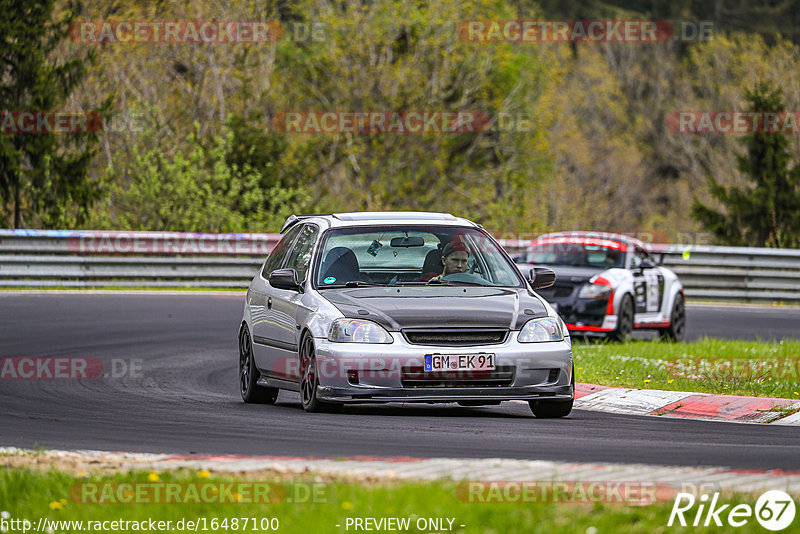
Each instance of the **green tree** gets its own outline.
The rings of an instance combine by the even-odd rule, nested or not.
[[[104,217],[94,221],[98,226],[128,230],[230,232],[250,231],[254,232],[277,231],[288,215],[304,211],[307,199],[303,189],[285,187],[271,179],[269,162],[258,168],[246,161],[241,164],[234,162],[237,158],[248,159],[234,150],[234,132],[227,130],[210,140],[204,140],[199,136],[200,125],[195,123],[194,130],[181,144],[191,147],[189,152],[165,150],[161,143],[151,146],[135,145],[132,150],[133,159],[120,174],[112,165],[108,169],[110,186],[105,200],[109,205]],[[141,139],[154,138],[152,130],[147,129]]]
[[[791,166],[792,158],[787,137],[780,133],[765,131],[748,134],[742,140],[747,154],[737,154],[738,169],[750,179],[753,185],[748,187],[724,186],[713,178],[709,178],[710,194],[725,208],[720,212],[695,198],[693,216],[722,243],[737,246],[800,247],[800,165]],[[757,112],[771,111],[778,112],[785,110],[782,90],[770,84],[760,83],[752,90],[746,91],[745,96],[750,111]]]
[[[73,227],[85,219],[89,208],[98,195],[98,185],[87,178],[87,170],[96,152],[97,134],[90,131],[86,133],[41,134],[21,133],[0,133],[0,223],[7,224],[9,217],[15,228],[22,226]],[[68,12],[63,16],[55,12],[56,0],[0,0],[0,69],[0,108],[7,118],[20,111],[46,112],[61,111],[71,95],[85,77],[87,63],[92,61],[92,56],[64,58],[58,54],[68,34],[69,26],[74,19],[74,13]],[[96,111],[107,113],[108,101]]]

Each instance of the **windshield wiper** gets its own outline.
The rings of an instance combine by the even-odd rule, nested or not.
[[[471,285],[483,287],[485,285],[478,282],[467,281],[461,280],[447,280],[438,279],[434,280],[431,280],[425,284],[429,285],[445,285],[450,286],[463,285]]]
[[[337,288],[348,287],[346,288],[363,287],[373,287],[378,286],[382,287],[387,285],[383,284],[368,282],[360,281],[352,280],[354,281],[349,281],[343,284],[324,284],[319,286],[319,289]]]

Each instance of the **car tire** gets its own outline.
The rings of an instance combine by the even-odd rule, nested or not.
[[[623,342],[627,341],[631,338],[634,322],[634,309],[632,297],[626,294],[622,296],[618,315],[617,328],[609,334],[609,338],[614,341]]]
[[[278,388],[263,387],[257,384],[260,375],[255,366],[253,355],[252,342],[247,324],[243,324],[240,330],[239,337],[239,377],[240,393],[245,403],[272,404],[276,402],[279,392]]]
[[[661,339],[669,341],[680,341],[684,340],[686,321],[684,297],[682,293],[677,293],[674,300],[670,318],[670,326],[659,330],[659,334]]]
[[[571,412],[574,404],[575,382],[574,366],[573,364],[571,382],[573,398],[567,401],[551,401],[535,400],[529,401],[529,405],[532,412],[536,418],[562,418],[568,416]]]
[[[340,412],[343,408],[342,404],[336,403],[329,403],[319,400],[317,396],[317,387],[319,384],[318,371],[313,338],[307,332],[302,339],[299,356],[300,360],[300,372],[301,378],[300,387],[301,403],[304,410],[309,413],[318,412]]]

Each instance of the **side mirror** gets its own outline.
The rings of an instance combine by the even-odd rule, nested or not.
[[[276,288],[302,292],[302,287],[297,279],[297,273],[295,269],[279,269],[272,272],[269,276],[269,281],[270,285]]]
[[[549,287],[553,285],[556,279],[556,276],[553,270],[545,267],[533,267],[530,271],[528,279],[533,289],[541,289]]]
[[[657,267],[656,263],[652,260],[648,258],[644,258],[646,259],[643,259],[640,265],[641,270],[653,268]]]

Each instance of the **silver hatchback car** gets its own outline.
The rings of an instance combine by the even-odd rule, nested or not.
[[[556,276],[547,268],[535,268],[526,280],[502,248],[480,225],[448,214],[409,212],[363,212],[289,217],[282,230],[283,235],[249,286],[239,333],[239,389],[245,402],[274,403],[280,389],[299,392],[305,411],[335,411],[347,403],[417,402],[434,403],[456,402],[466,406],[490,405],[509,400],[527,400],[536,417],[564,417],[571,412],[574,396],[574,369],[571,342],[566,326],[549,305],[532,290],[552,285]]]

